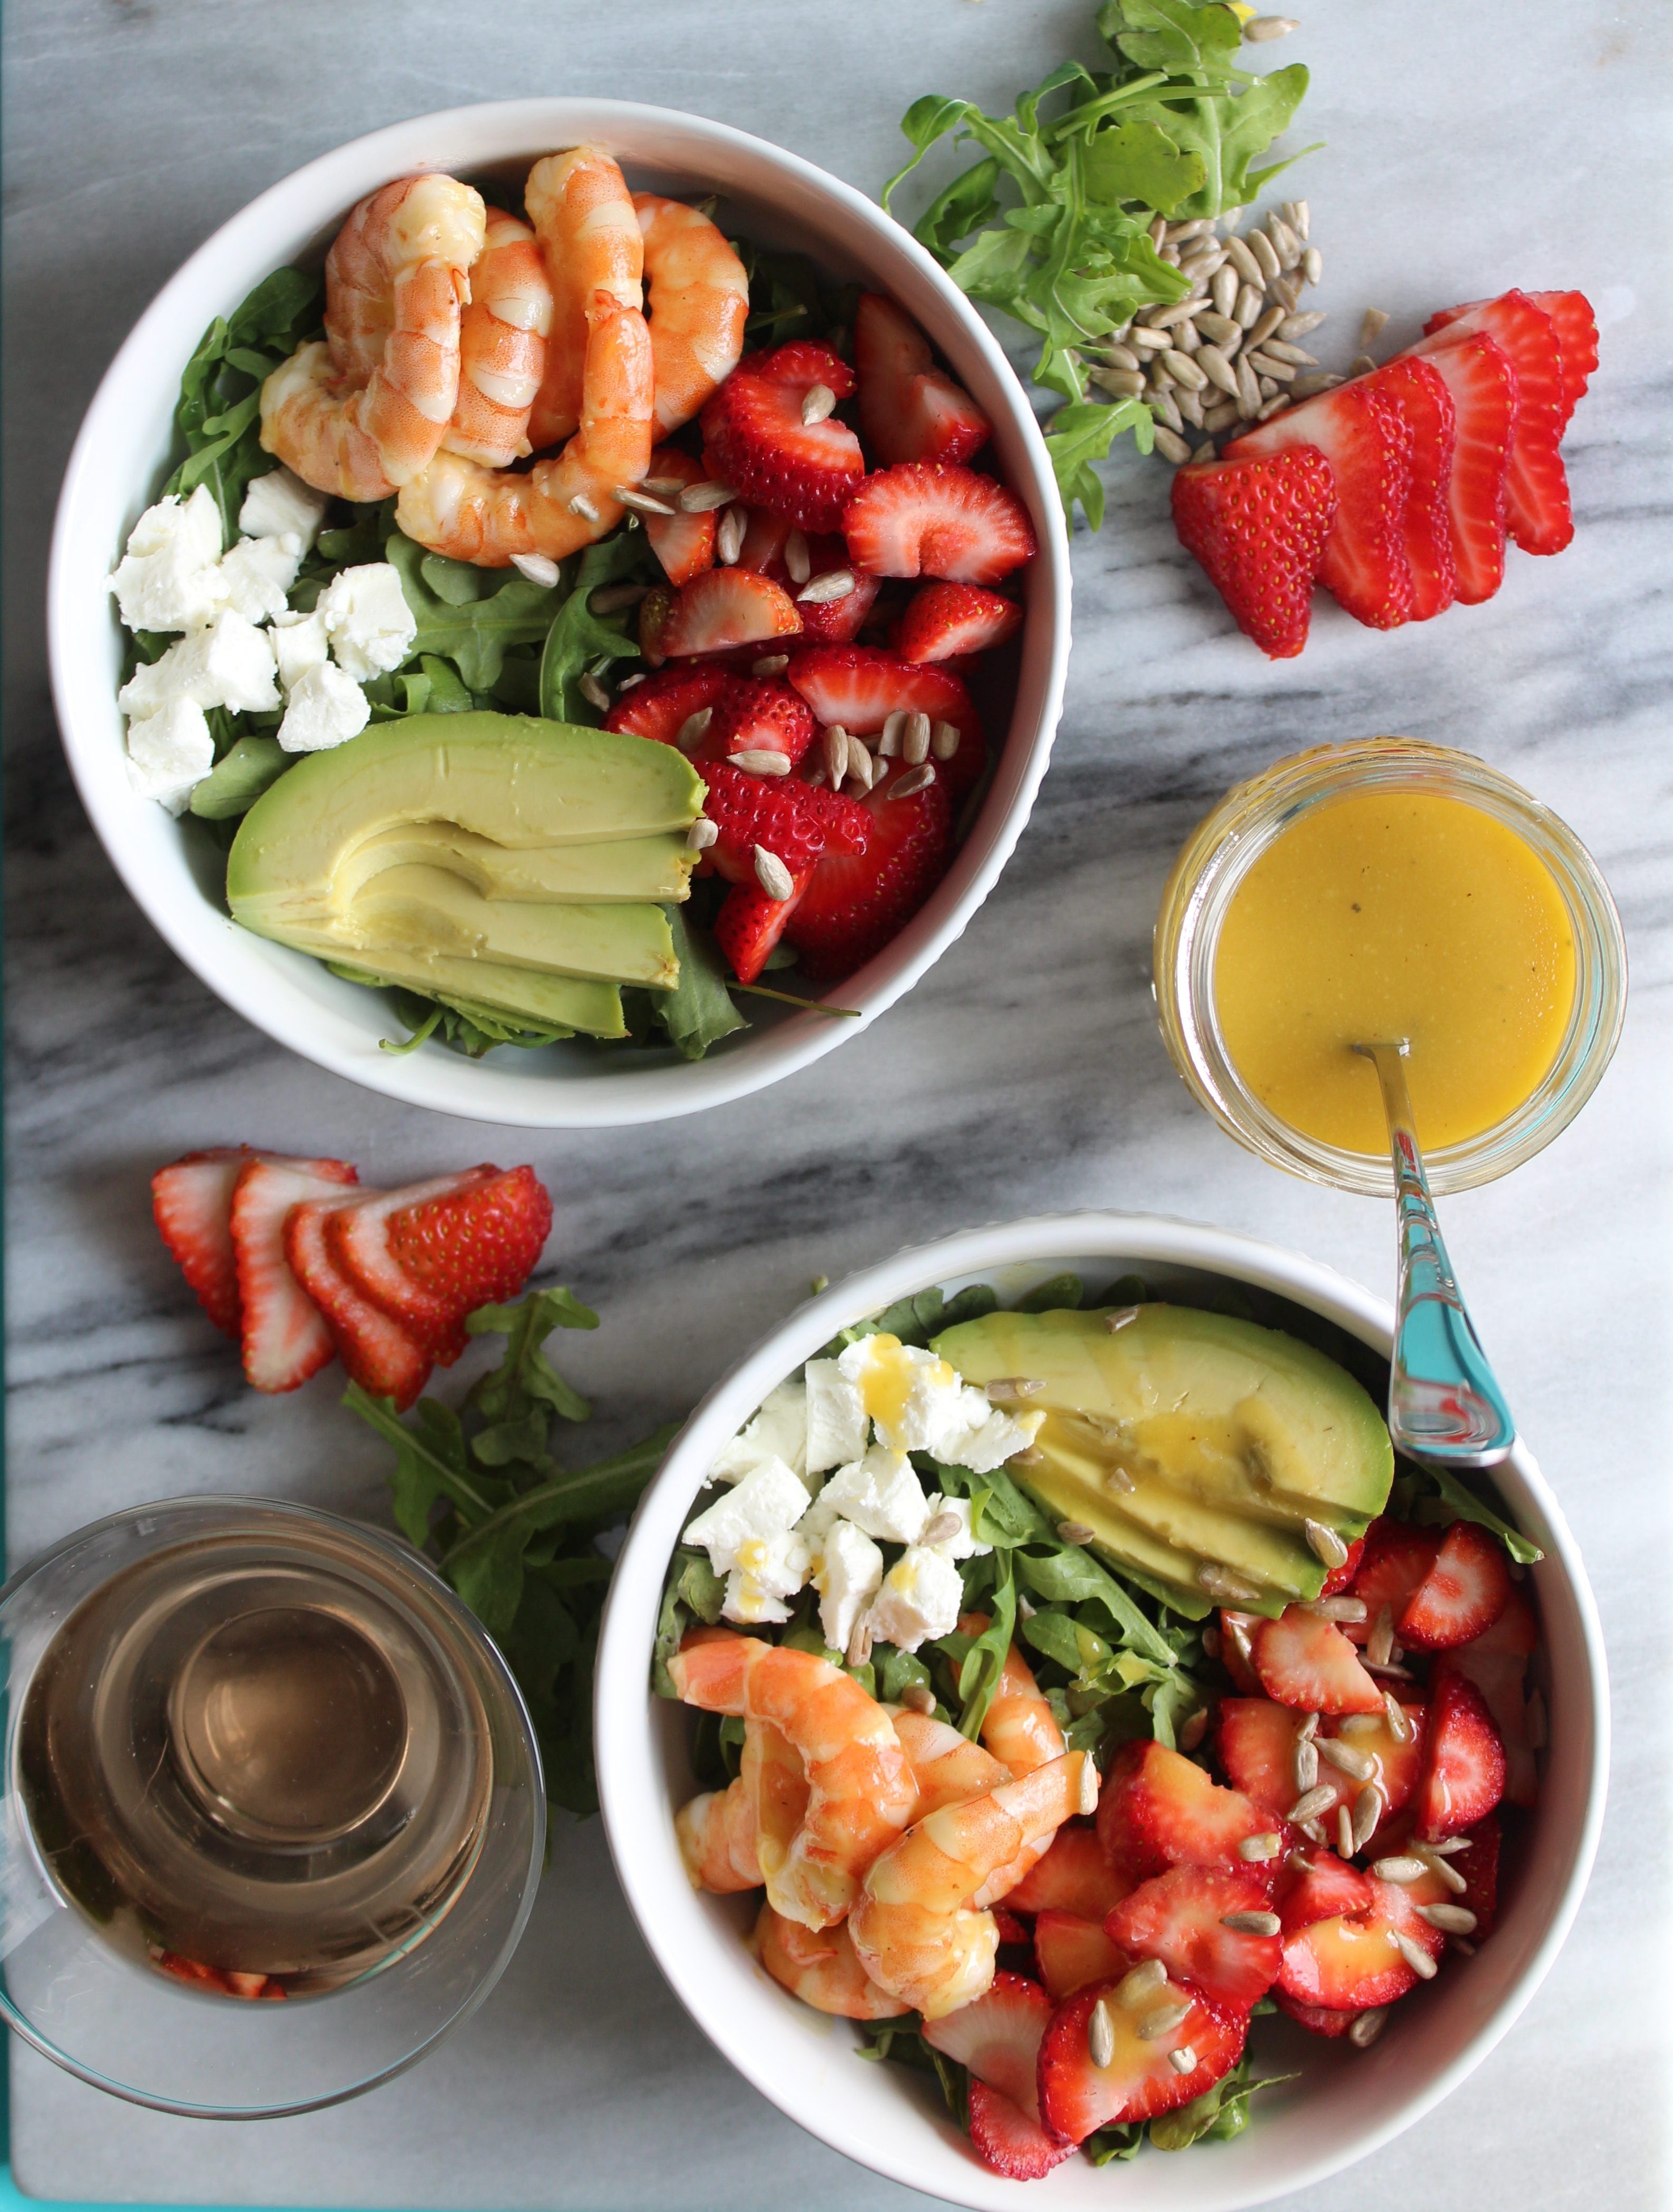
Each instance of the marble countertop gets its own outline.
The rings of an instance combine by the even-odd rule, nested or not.
[[[840,9],[765,0],[602,9],[546,0],[468,9],[433,0],[15,0],[7,15],[7,623],[9,1538],[13,1562],[119,1504],[196,1489],[275,1492],[379,1515],[382,1457],[323,1377],[291,1401],[255,1399],[185,1291],[150,1226],[146,1176],[188,1146],[240,1139],[356,1158],[369,1181],[529,1158],[554,1193],[553,1265],[605,1320],[565,1351],[617,1432],[680,1411],[806,1288],[900,1245],[1005,1214],[1099,1205],[1209,1219],[1299,1247],[1380,1288],[1392,1274],[1387,1210],[1291,1181],[1238,1152],[1189,1104],[1158,1042],[1148,993],[1148,931],[1168,861],[1191,823],[1229,782],[1304,744],[1383,729],[1464,744],[1511,772],[1574,823],[1614,886],[1632,948],[1633,1001],[1618,1060],[1579,1124],[1515,1178],[1446,1206],[1448,1236],[1496,1365],[1588,1558],[1610,1647],[1619,1752],[1600,1862],[1578,1925],[1548,1983],[1469,2087],[1343,2181],[1286,2201],[1297,2212],[1342,2202],[1464,2212],[1514,2202],[1648,2212],[1670,2195],[1669,1612],[1657,1575],[1670,1545],[1669,1023],[1673,842],[1666,763],[1670,564],[1667,76],[1673,21],[1656,0],[1413,0],[1401,9],[1320,9],[1282,52],[1314,70],[1303,137],[1328,142],[1303,167],[1342,364],[1366,306],[1387,308],[1402,340],[1434,306],[1520,283],[1585,288],[1604,323],[1603,366],[1567,442],[1579,534],[1560,562],[1515,556],[1496,601],[1383,637],[1320,605],[1305,659],[1273,666],[1238,637],[1171,534],[1161,463],[1116,460],[1106,529],[1076,541],[1075,652],[1056,762],[1011,868],[964,939],[904,1004],[815,1069],[743,1104],[652,1129],[528,1138],[392,1106],[284,1054],[208,995],[138,917],[87,828],[58,748],[43,663],[40,586],[53,497],[76,424],[120,337],[179,259],[259,190],[343,138],[426,109],[529,90],[589,92],[684,106],[778,139],[868,191],[897,164],[897,115],[922,90],[963,91],[993,108],[1092,38],[1089,0],[852,0]],[[332,2112],[240,2129],[173,2121],[107,2101],[15,2046],[11,2124],[17,2179],[49,2197],[320,2206],[884,2208],[908,2197],[807,2139],[733,2076],[670,1998],[620,1903],[599,1828],[563,1820],[527,1941],[483,2013],[415,2074]]]

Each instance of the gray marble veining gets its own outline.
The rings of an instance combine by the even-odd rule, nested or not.
[[[489,1156],[532,1159],[554,1191],[553,1268],[602,1311],[603,1328],[564,1347],[611,1437],[684,1407],[806,1287],[897,1246],[995,1216],[1090,1204],[1184,1214],[1300,1246],[1378,1285],[1392,1271],[1386,1210],[1290,1182],[1238,1153],[1191,1106],[1162,1054],[1148,1001],[1148,933],[1162,879],[1183,834],[1229,781],[1300,745],[1382,728],[1463,743],[1510,771],[1574,823],[1621,903],[1633,957],[1633,1006],[1617,1064],[1578,1127],[1513,1180],[1448,1204],[1445,1226],[1496,1365],[1586,1552],[1610,1643],[1620,1749],[1598,1871],[1573,1938],[1529,2011],[1465,2090],[1357,2172],[1358,2202],[1464,2212],[1513,2203],[1649,2211],[1669,2198],[1667,1784],[1670,1297],[1667,1115],[1673,842],[1668,797],[1670,324],[1664,307],[1670,16],[1655,1],[1321,9],[1285,52],[1316,72],[1300,138],[1329,142],[1303,168],[1345,359],[1364,306],[1384,306],[1402,340],[1433,307],[1516,283],[1584,287],[1605,322],[1603,367],[1567,445],[1579,528],[1560,561],[1515,556],[1499,599],[1384,638],[1320,605],[1305,658],[1274,668],[1237,635],[1171,537],[1161,464],[1119,460],[1104,532],[1077,543],[1075,652],[1056,761],[1013,864],[963,941],[891,1017],[806,1074],[736,1108],[649,1130],[531,1138],[455,1123],[375,1100],[281,1053],[209,996],[137,916],[85,826],[57,748],[42,663],[40,591],[52,498],[78,417],[120,336],[183,255],[261,187],[339,140],[405,114],[529,89],[589,91],[686,106],[780,139],[868,190],[896,164],[899,110],[931,88],[1002,102],[1068,52],[1092,55],[1086,0],[853,0],[841,11],[774,0],[605,10],[518,0],[484,11],[414,1],[16,0],[7,18],[7,563],[9,1540],[13,1561],[120,1504],[192,1489],[273,1491],[377,1515],[381,1456],[323,1377],[290,1401],[254,1399],[155,1242],[147,1175],[188,1146],[238,1139],[344,1154],[390,1180]],[[15,2048],[12,2138],[19,2180],[42,2195],[176,2203],[462,2207],[885,2206],[907,2196],[823,2150],[741,2085],[671,2001],[620,1903],[597,1826],[561,1829],[534,1925],[504,1984],[474,2022],[417,2073],[349,2107],[296,2122],[234,2129],[172,2122],[107,2102]],[[1335,2184],[1289,2200],[1301,2212],[1341,2201]]]

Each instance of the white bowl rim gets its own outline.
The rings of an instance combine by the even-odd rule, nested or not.
[[[933,2172],[938,2160],[926,2154],[922,2170],[903,2173],[835,2112],[795,2110],[776,2083],[770,2056],[743,2046],[705,2011],[705,1990],[660,1944],[656,1893],[635,1856],[636,1824],[644,1808],[648,1662],[665,1571],[687,1510],[715,1455],[772,1387],[838,1332],[916,1291],[1009,1267],[1043,1268],[1088,1255],[1202,1269],[1275,1293],[1335,1322],[1386,1359],[1393,1347],[1393,1307],[1328,1265],[1262,1239],[1177,1218],[1097,1210],[998,1222],[901,1251],[832,1286],[798,1308],[713,1387],[689,1418],[636,1510],[600,1624],[593,1735],[602,1815],[618,1877],[648,1948],[695,2022],[742,2075],[798,2125],[885,2178],[983,2212],[1040,2200],[970,2160]],[[1549,1552],[1576,1605],[1587,1679],[1579,1690],[1592,1741],[1585,1802],[1558,1905],[1514,1984],[1451,2061],[1365,2130],[1328,2142],[1267,2185],[1217,2194],[1205,2184],[1189,2192],[1190,2212],[1233,2212],[1323,2180],[1381,2147],[1431,2111],[1489,2055],[1543,1982],[1574,1921],[1595,1859],[1604,1814],[1609,1753],[1609,1676],[1601,1622],[1576,1542],[1533,1455],[1518,1438],[1511,1465],[1549,1531]]]
[[[302,1058],[391,1097],[471,1119],[525,1127],[617,1127],[668,1118],[746,1096],[812,1063],[882,1015],[957,940],[997,880],[1029,818],[1060,718],[1069,647],[1070,568],[1052,469],[1039,426],[1001,348],[972,307],[913,235],[856,189],[796,155],[725,124],[653,104],[581,97],[544,97],[471,104],[398,122],[340,145],[281,179],[218,228],[174,273],[141,315],[102,379],[76,440],[59,495],[48,571],[47,637],[58,727],[83,805],[120,878],[171,950],[238,1013]],[[173,328],[202,272],[224,260],[256,270],[260,241],[316,207],[322,224],[384,179],[445,161],[469,167],[533,147],[660,131],[760,167],[763,196],[770,176],[829,201],[886,258],[892,254],[938,301],[1007,404],[1006,429],[1031,480],[1013,483],[1033,510],[1040,547],[1031,586],[1047,636],[1037,725],[1004,813],[974,825],[960,853],[982,852],[960,896],[891,973],[857,991],[858,1019],[796,1014],[727,1054],[680,1066],[602,1067],[597,1074],[527,1073],[426,1049],[404,1055],[341,1051],[316,1034],[320,1015],[305,1006],[281,1008],[234,985],[214,936],[233,927],[202,897],[177,915],[146,896],[122,819],[125,781],[113,774],[106,730],[82,730],[71,673],[83,644],[90,594],[72,523],[86,482],[118,450],[127,383],[161,343],[178,349],[180,365],[198,335]],[[477,143],[486,134],[501,142],[501,154]]]

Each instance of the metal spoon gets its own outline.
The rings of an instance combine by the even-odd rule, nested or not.
[[[1427,1184],[1402,1063],[1408,1046],[1402,1041],[1356,1044],[1354,1049],[1373,1061],[1380,1081],[1395,1174],[1398,1248],[1397,1328],[1390,1372],[1388,1423],[1395,1446],[1415,1456],[1462,1467],[1486,1468],[1506,1459],[1515,1438],[1515,1424],[1481,1348],[1453,1275]]]

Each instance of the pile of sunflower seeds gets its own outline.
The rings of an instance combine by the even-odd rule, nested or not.
[[[1248,210],[1236,208],[1217,218],[1168,223],[1159,216],[1150,233],[1159,256],[1191,281],[1191,293],[1177,303],[1145,307],[1102,348],[1086,349],[1089,381],[1111,397],[1142,398],[1155,421],[1155,448],[1175,465],[1218,458],[1217,438],[1234,435],[1345,380],[1324,370],[1302,344],[1327,320],[1324,313],[1301,307],[1304,289],[1320,283],[1323,256],[1311,242],[1309,204],[1296,199],[1271,209],[1244,235],[1236,229]],[[1362,354],[1348,374],[1375,365]]]

